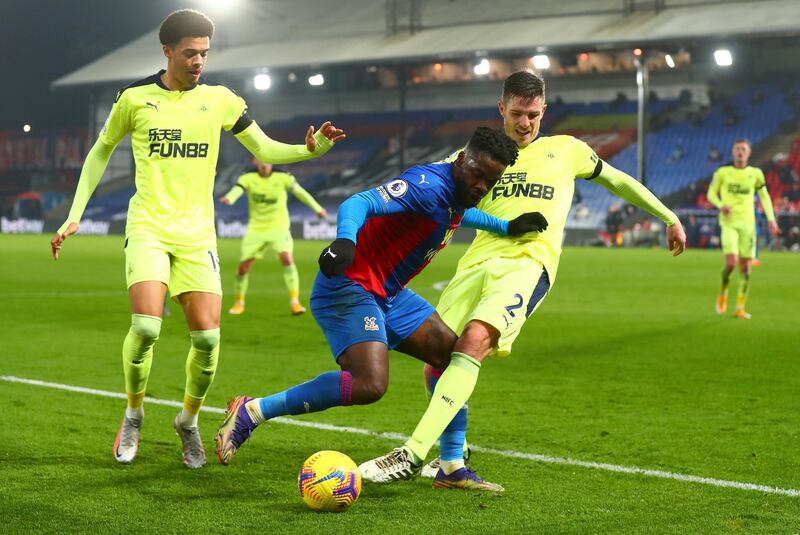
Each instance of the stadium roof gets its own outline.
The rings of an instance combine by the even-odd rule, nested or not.
[[[234,12],[219,14],[209,11],[217,26],[211,58],[205,72],[216,73],[285,67],[318,66],[358,62],[386,62],[419,59],[445,59],[480,54],[600,46],[715,39],[719,40],[770,35],[798,35],[800,27],[800,11],[795,0],[710,1],[696,0],[663,0],[665,8],[658,12],[651,9],[624,13],[622,0],[570,0],[527,2],[516,0],[492,0],[490,14],[484,0],[422,1],[421,25],[418,31],[387,35],[387,3],[370,0],[338,0],[334,5],[324,0],[294,0],[290,2],[255,0],[240,0]],[[54,88],[135,80],[156,72],[165,64],[158,42],[157,29],[53,82]]]

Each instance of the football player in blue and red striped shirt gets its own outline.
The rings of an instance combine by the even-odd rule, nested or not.
[[[430,304],[405,286],[449,241],[460,225],[504,235],[517,235],[545,230],[547,222],[539,212],[526,213],[511,221],[496,218],[474,208],[499,179],[507,166],[514,164],[518,153],[516,143],[499,130],[478,127],[465,148],[452,163],[438,163],[414,166],[395,179],[374,189],[357,194],[346,200],[339,209],[337,239],[324,249],[319,259],[320,269],[313,288],[310,302],[313,315],[323,331],[341,371],[329,372],[279,393],[261,398],[238,396],[229,404],[225,419],[216,437],[218,459],[226,465],[259,424],[274,417],[321,411],[336,406],[371,404],[380,399],[388,387],[388,350],[395,349],[441,369],[447,368],[457,336],[441,319]],[[454,362],[461,354],[452,356],[454,364],[468,366],[472,364]]]

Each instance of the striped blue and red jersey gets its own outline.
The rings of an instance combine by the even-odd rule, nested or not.
[[[435,163],[411,167],[398,177],[374,189],[359,193],[346,200],[339,208],[337,238],[346,238],[356,243],[354,261],[343,274],[375,295],[384,298],[394,296],[431,261],[437,252],[446,246],[460,225],[506,235],[509,223],[473,208],[465,209],[457,204],[452,163]]]

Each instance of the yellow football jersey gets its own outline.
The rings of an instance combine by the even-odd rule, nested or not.
[[[130,132],[136,171],[135,176],[136,192],[129,202],[126,235],[148,234],[168,242],[180,245],[198,245],[215,242],[213,192],[221,129],[231,130],[246,110],[245,101],[226,87],[202,82],[188,91],[171,91],[162,83],[161,72],[128,86],[119,93],[100,136],[102,143],[115,146]]]
[[[738,168],[732,165],[720,167],[714,174],[709,189],[709,196],[717,194],[722,204],[731,207],[730,215],[725,216],[720,210],[719,221],[723,225],[752,224],[755,220],[754,196],[760,188],[765,187],[765,180],[763,172],[758,168],[750,166]]]
[[[246,173],[240,176],[236,184],[247,192],[249,216],[248,230],[252,232],[267,232],[275,230],[284,230],[290,228],[290,220],[287,202],[287,193],[297,184],[294,176],[288,173],[275,171],[269,177],[263,177],[255,171]]]
[[[516,163],[506,169],[502,177],[477,207],[487,213],[502,219],[511,220],[524,213],[537,211],[542,213],[548,221],[548,229],[540,233],[531,233],[516,237],[501,237],[485,231],[478,231],[477,236],[458,264],[460,270],[493,257],[511,257],[527,255],[541,262],[547,271],[551,284],[554,282],[560,256],[564,229],[573,198],[575,178],[594,178],[599,169],[597,156],[587,144],[570,135],[539,137],[520,151]]]

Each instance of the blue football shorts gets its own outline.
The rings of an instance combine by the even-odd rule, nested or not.
[[[329,279],[318,272],[310,298],[310,307],[314,317],[324,334],[335,359],[351,346],[366,341],[377,341],[386,344],[389,349],[393,349],[414,333],[435,311],[433,306],[409,289],[405,288],[393,297],[383,298],[375,295],[345,276],[334,276]]]

